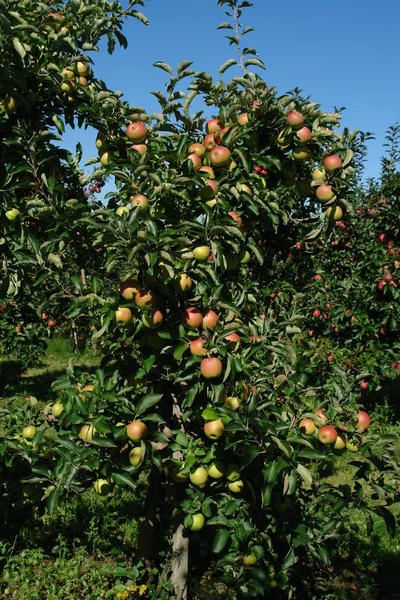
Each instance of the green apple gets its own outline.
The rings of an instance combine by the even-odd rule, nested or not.
[[[198,531],[202,529],[205,523],[205,518],[203,514],[202,513],[198,513],[193,515],[192,514],[193,522],[191,526],[190,525],[190,530],[193,531]]]
[[[240,466],[236,463],[228,463],[226,469],[226,478],[231,482],[235,482],[239,480],[240,478]]]
[[[35,426],[31,425],[23,428],[22,432],[22,436],[26,439],[32,439],[35,437],[37,430]]]
[[[218,461],[213,462],[208,469],[208,475],[213,479],[220,479],[225,476],[226,469],[225,464],[221,461],[216,460]]]
[[[95,481],[94,486],[96,493],[102,496],[108,495],[112,490],[112,484],[106,480],[104,479],[99,479]]]
[[[15,208],[13,208],[5,212],[5,214],[7,219],[11,221],[13,221],[21,214],[19,210]]]

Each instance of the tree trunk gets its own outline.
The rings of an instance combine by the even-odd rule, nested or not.
[[[152,562],[158,551],[158,542],[160,537],[161,505],[162,500],[161,495],[161,474],[157,467],[153,465],[150,476],[150,486],[147,498],[147,508],[145,518],[140,527],[137,554],[137,558],[143,562],[147,569],[151,568]]]

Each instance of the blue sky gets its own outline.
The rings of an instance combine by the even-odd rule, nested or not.
[[[256,29],[245,37],[246,44],[256,48],[266,67],[263,76],[269,85],[275,85],[280,94],[298,86],[325,110],[330,111],[335,107],[346,107],[341,123],[350,128],[373,132],[377,140],[370,142],[366,177],[378,177],[385,130],[400,119],[400,44],[400,0],[338,0],[331,2],[320,0],[254,0],[254,6],[243,13],[242,22]],[[226,20],[223,9],[217,7],[217,0],[150,0],[143,11],[151,21],[147,27],[135,20],[128,21],[124,30],[129,42],[128,50],[118,49],[110,57],[105,50],[93,55],[95,75],[105,81],[110,89],[121,90],[131,105],[142,106],[150,113],[158,110],[157,100],[149,93],[165,85],[167,74],[152,66],[155,61],[163,60],[175,68],[182,59],[192,60],[194,70],[207,71],[217,78],[219,66],[236,52],[224,38],[224,30],[217,31],[218,24]],[[77,138],[83,143],[85,159],[95,155],[94,136],[91,132],[78,131],[67,135],[66,142],[71,148]],[[239,73],[233,68],[226,73],[231,77]]]

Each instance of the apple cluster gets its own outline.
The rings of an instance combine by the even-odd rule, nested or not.
[[[299,427],[302,433],[308,436],[316,435],[320,443],[324,445],[330,445],[334,451],[343,451],[346,449],[352,452],[357,452],[359,449],[359,444],[351,438],[352,430],[349,437],[348,432],[349,428],[360,434],[366,431],[369,427],[371,423],[371,418],[367,412],[360,410],[357,414],[351,428],[342,426],[336,427],[328,423],[328,419],[323,408],[319,408],[314,411],[317,418],[306,417],[301,419],[299,423]]]

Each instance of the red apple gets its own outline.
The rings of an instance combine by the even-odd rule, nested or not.
[[[206,150],[205,146],[203,144],[197,143],[192,143],[189,147],[189,154],[194,154],[192,153],[198,154],[199,157],[201,157],[205,154]]]
[[[335,195],[334,190],[333,192],[332,186],[328,185],[321,185],[317,187],[316,192],[316,198],[322,202],[326,202],[332,199]]]
[[[164,320],[164,316],[162,312],[157,309],[153,309],[151,312],[143,314],[142,319],[143,325],[147,328],[153,329],[157,328],[161,325]]]
[[[128,438],[134,441],[138,441],[142,439],[147,437],[148,433],[148,429],[146,425],[141,421],[135,420],[126,427],[126,431]]]
[[[131,196],[130,202],[132,207],[140,207],[140,209],[144,211],[148,209],[149,204],[146,196],[142,194],[137,194],[132,197]]]
[[[218,132],[223,128],[223,124],[218,119],[214,118],[216,119],[212,119],[207,122],[206,127],[207,134],[214,134]]]
[[[129,322],[132,318],[132,314],[130,309],[126,307],[119,307],[115,312],[115,319],[118,324],[125,324]]]
[[[148,148],[149,147],[145,144],[134,144],[130,146],[130,149],[139,152],[142,156],[147,152]]]
[[[371,422],[371,418],[367,412],[363,411],[359,411],[357,414],[358,421],[357,424],[357,430],[361,432],[367,430],[369,427]]]
[[[199,170],[199,172],[203,172],[207,173],[209,177],[207,178],[214,180],[215,178],[214,170],[210,166],[206,165],[203,165]]]
[[[210,158],[211,162],[214,166],[221,167],[226,166],[230,162],[231,158],[231,153],[229,149],[223,146],[217,146],[211,150],[210,154]]]
[[[304,418],[300,421],[299,426],[301,431],[307,435],[311,435],[314,433],[315,429],[315,425],[313,420],[309,418]]]
[[[182,317],[182,321],[185,326],[189,328],[194,329],[201,327],[203,322],[203,317],[201,312],[197,308],[193,307],[188,307],[184,312]]]
[[[326,444],[333,444],[335,443],[337,439],[337,435],[338,435],[336,430],[333,426],[327,425],[320,428],[318,434],[318,438],[321,443]]]
[[[228,214],[237,224],[241,229],[243,226],[243,222],[240,216],[234,211],[229,211]]]
[[[202,325],[203,329],[215,329],[219,320],[218,314],[214,312],[216,311],[210,310],[203,318],[203,320]]]
[[[300,112],[296,111],[292,111],[288,113],[286,117],[287,121],[292,128],[297,129],[301,127],[303,125],[304,121],[304,117]]]
[[[310,129],[308,127],[304,126],[302,127],[296,131],[296,136],[300,142],[300,144],[306,144],[311,141],[312,137],[312,133]]]
[[[230,333],[232,334],[227,335],[224,339],[229,342],[230,342],[230,344],[234,345],[241,340],[241,336],[234,332]]]
[[[337,155],[332,155],[327,157],[326,157],[324,161],[324,166],[326,170],[330,173],[334,172],[336,170],[341,168],[343,163],[342,164],[342,159]]]
[[[209,379],[218,377],[222,374],[223,367],[222,363],[220,359],[213,357],[215,358],[207,358],[202,360],[200,366],[201,373],[205,379]]]
[[[120,284],[120,292],[121,296],[127,300],[133,300],[136,294],[139,290],[140,286],[137,280],[131,278],[126,280]]]
[[[218,191],[218,185],[216,181],[211,179],[208,179],[205,183],[204,187],[200,190],[200,195],[203,200],[209,200],[213,199]]]
[[[190,353],[193,355],[199,356],[203,356],[207,353],[207,349],[203,346],[208,342],[204,339],[199,338],[199,339],[192,340],[189,345]]]
[[[313,412],[321,418],[319,419],[321,419],[326,422],[328,419],[324,413],[325,413],[325,409],[321,408],[319,408],[317,409]]]
[[[206,149],[206,150],[211,151],[217,145],[215,139],[214,134],[209,134],[204,138],[203,143]]]
[[[139,307],[144,308],[149,308],[155,305],[155,300],[156,300],[154,295],[152,292],[141,289],[136,293],[135,298],[135,302]]]
[[[202,164],[200,156],[196,153],[193,153],[189,155],[187,161],[191,162],[193,170],[199,170]]]
[[[143,142],[147,139],[148,135],[148,131],[145,125],[141,122],[131,122],[126,129],[126,135],[129,140],[133,141],[138,144]]]

